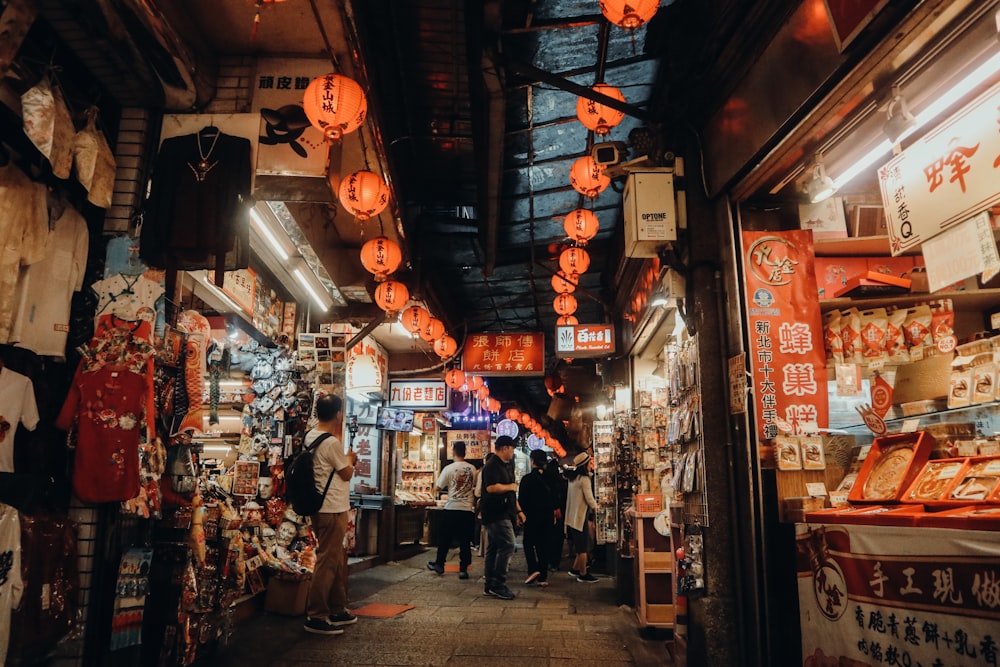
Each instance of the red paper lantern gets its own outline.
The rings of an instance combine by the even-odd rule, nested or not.
[[[564,221],[564,229],[567,235],[581,245],[586,245],[586,243],[596,235],[599,230],[599,221],[596,215],[592,211],[585,209],[576,209],[568,214]]]
[[[578,304],[576,298],[570,294],[560,294],[555,297],[553,304],[555,312],[561,315],[571,315],[577,310]]]
[[[454,368],[445,373],[445,381],[447,386],[453,389],[458,389],[466,382],[466,374],[461,369]]]
[[[322,132],[330,140],[338,140],[345,134],[355,131],[365,120],[367,112],[367,102],[364,92],[358,83],[347,77],[332,73],[314,79],[306,88],[303,99],[303,108],[311,124]]]
[[[501,406],[500,402],[497,399],[490,397],[487,402],[488,410],[492,413],[499,413]]]
[[[567,276],[564,272],[560,272],[552,276],[551,283],[554,291],[559,294],[566,294],[574,292],[579,281],[579,275],[575,273]]]
[[[661,0],[600,0],[601,11],[608,21],[628,30],[634,30],[646,23],[655,15]]]
[[[579,324],[578,318],[573,315],[561,315],[557,320],[557,326],[573,326]]]
[[[400,322],[405,329],[412,334],[416,334],[423,330],[432,318],[426,309],[418,305],[412,305],[404,310],[401,315]]]
[[[505,413],[505,417],[510,420],[515,421],[519,418],[521,414],[519,410],[515,408],[509,408]]]
[[[375,291],[375,301],[378,306],[385,311],[390,312],[398,311],[403,308],[409,299],[409,294],[407,286],[399,281],[391,280],[385,280],[378,285]]]
[[[451,336],[443,335],[434,341],[434,351],[442,358],[449,358],[457,351],[457,342]]]
[[[430,317],[426,326],[421,330],[419,334],[422,339],[427,342],[432,342],[444,335],[445,331],[445,327],[443,322],[437,318]]]
[[[559,261],[559,265],[563,272],[568,275],[585,273],[590,265],[590,258],[589,254],[585,249],[577,247],[567,247],[560,254]]]
[[[610,107],[583,96],[577,99],[576,111],[577,117],[583,125],[600,136],[609,135],[610,129],[618,125],[624,117],[624,112]],[[591,90],[625,103],[625,98],[618,88],[604,84],[594,85]]]
[[[481,402],[485,402],[490,396],[490,391],[488,387],[484,385],[479,388],[476,392],[478,398]]]
[[[570,182],[573,188],[588,198],[596,198],[610,183],[610,179],[590,155],[578,158],[572,165],[570,172]]]
[[[477,391],[484,386],[484,381],[482,377],[478,375],[467,375],[466,381],[469,391]]]
[[[361,262],[365,269],[374,274],[375,280],[379,282],[386,280],[387,276],[397,270],[402,260],[402,254],[398,244],[384,236],[380,236],[372,239],[363,244],[361,251]]]
[[[338,194],[339,200],[344,207],[361,222],[376,216],[385,210],[389,202],[390,191],[382,177],[368,170],[359,170],[349,175],[341,182]]]

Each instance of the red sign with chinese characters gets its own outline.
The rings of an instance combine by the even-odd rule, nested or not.
[[[544,375],[544,336],[540,333],[481,333],[469,335],[465,344],[462,355],[464,371],[489,376],[515,375],[520,376]]]
[[[769,439],[779,435],[779,423],[788,423],[794,433],[803,433],[803,426],[824,427],[828,425],[828,399],[826,366],[821,321],[814,269],[814,255],[811,231],[796,230],[783,232],[742,232],[743,252],[750,346],[749,355],[753,380],[752,392],[759,438]]]
[[[596,325],[586,325],[556,326],[556,349],[557,355],[563,358],[570,358],[604,356],[614,353],[615,349],[614,326],[610,324],[600,324]]]

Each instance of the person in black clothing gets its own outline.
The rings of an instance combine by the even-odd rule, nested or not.
[[[561,472],[558,459],[552,458],[545,467],[545,477],[554,496],[554,527],[549,536],[549,543],[547,551],[549,570],[558,571],[561,564],[561,560],[565,538],[565,523],[564,519],[567,490],[567,481]]]
[[[548,549],[554,524],[555,497],[544,476],[544,471],[548,457],[543,450],[533,450],[530,454],[532,472],[522,478],[519,488],[519,503],[526,517],[524,525],[523,544],[529,574],[525,580],[525,584],[536,583],[543,587],[548,585],[547,578],[549,560]]]
[[[487,543],[484,566],[485,583],[484,594],[506,600],[514,599],[515,595],[506,584],[506,574],[515,543],[514,528],[515,521],[519,526],[525,517],[517,501],[517,487],[512,466],[507,465],[514,457],[514,440],[508,436],[501,436],[496,439],[494,447],[496,455],[485,464],[482,471],[482,519],[485,526]]]

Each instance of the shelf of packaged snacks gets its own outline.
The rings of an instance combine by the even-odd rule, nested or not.
[[[850,237],[825,239],[814,239],[814,252],[816,256],[887,256],[891,254],[889,238],[887,234],[876,236]],[[913,251],[905,254],[918,254],[918,249]]]
[[[959,421],[966,422],[983,422],[997,417],[1000,406],[1000,400],[968,406],[949,408],[918,414],[886,418],[885,422],[889,433],[896,432],[896,428],[911,420],[919,420],[917,431],[922,426]],[[846,425],[837,425],[836,429],[852,433],[857,431],[869,432],[868,427],[862,423]]]
[[[955,310],[985,310],[1000,305],[1000,288],[953,291],[940,291],[932,293],[907,293],[894,295],[870,297],[841,297],[819,301],[822,312],[853,307],[864,309],[890,306],[907,307],[920,303],[943,299],[951,299]]]

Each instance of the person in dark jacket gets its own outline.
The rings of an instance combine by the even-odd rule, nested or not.
[[[546,465],[545,472],[545,477],[554,496],[555,507],[554,512],[554,528],[551,532],[547,551],[550,571],[559,571],[565,539],[564,517],[565,511],[567,487],[567,479],[562,475],[558,459],[553,457]]]
[[[526,517],[523,529],[523,546],[529,574],[523,583],[548,586],[547,578],[549,559],[548,550],[555,521],[554,514],[556,499],[544,475],[548,456],[543,450],[532,450],[530,456],[532,471],[522,479],[519,488],[519,503]]]

